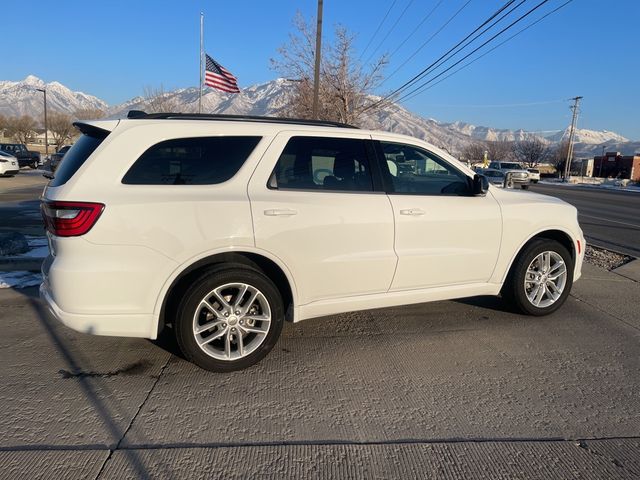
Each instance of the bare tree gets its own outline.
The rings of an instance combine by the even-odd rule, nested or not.
[[[497,141],[491,141],[487,142],[486,147],[488,154],[488,158],[493,161],[506,161],[512,158],[514,146],[513,142],[508,141],[504,140],[499,140]]]
[[[24,115],[19,117],[8,117],[6,120],[6,132],[8,136],[13,137],[13,139],[19,143],[26,144],[31,140],[34,134],[37,124],[36,120],[32,117],[28,115]]]
[[[144,92],[144,108],[147,113],[155,113],[176,112],[180,111],[180,104],[172,94],[165,91],[162,83],[159,87],[145,86],[143,90]]]
[[[478,142],[471,143],[464,147],[461,153],[461,159],[467,162],[481,162],[484,158],[484,152],[487,151],[487,145],[483,142]]]
[[[106,115],[103,110],[99,109],[85,108],[87,109],[79,109],[74,112],[73,117],[79,120],[87,120],[98,119],[102,118]]]
[[[60,112],[53,112],[49,114],[48,121],[48,130],[51,131],[53,143],[57,145],[57,150],[65,144],[69,142],[75,133],[75,130],[72,124],[73,121],[71,116]]]
[[[354,51],[354,36],[341,26],[335,28],[335,38],[333,42],[327,41],[323,42],[323,46],[319,92],[319,110],[318,115],[320,119],[356,124],[361,123],[365,109],[372,115],[384,107],[384,103],[376,103],[376,99],[370,96],[373,91],[382,82],[382,71],[387,63],[385,55],[367,67],[357,61]],[[279,58],[271,60],[272,68],[284,76],[292,79],[292,93],[289,105],[282,112],[286,115],[307,118],[312,118],[314,57],[315,53],[315,28],[298,13],[294,19],[294,32],[289,35],[289,43],[278,49]]]
[[[550,162],[556,169],[558,173],[564,172],[569,145],[568,140],[564,140],[554,148],[550,150],[549,156],[548,158]]]
[[[516,159],[525,164],[526,167],[532,168],[538,165],[539,163],[547,158],[549,153],[547,145],[543,141],[538,138],[533,138],[531,139],[523,140],[515,143],[513,152]]]

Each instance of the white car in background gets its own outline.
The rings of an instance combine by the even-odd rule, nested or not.
[[[16,157],[0,149],[0,176],[13,176],[19,173],[19,168],[18,161]]]
[[[445,152],[419,139],[385,132],[369,131],[329,122],[251,117],[130,112],[128,119],[76,122],[83,134],[69,151],[42,195],[42,208],[51,250],[44,263],[41,293],[54,316],[73,329],[92,334],[155,338],[164,329],[172,330],[184,355],[202,368],[215,371],[237,370],[255,364],[273,348],[286,320],[295,322],[339,313],[481,295],[502,295],[521,313],[544,316],[557,310],[568,297],[573,281],[580,277],[585,245],[574,207],[558,199],[527,192],[500,190]]]
[[[540,172],[538,169],[534,168],[528,168],[527,170],[529,173],[529,177],[531,182],[534,183],[538,183],[540,180]]]

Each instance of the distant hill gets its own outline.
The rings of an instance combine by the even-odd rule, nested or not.
[[[521,130],[498,129],[461,122],[446,123],[417,115],[396,104],[391,104],[367,118],[363,122],[364,127],[396,132],[424,139],[455,154],[471,143],[477,141],[493,141],[498,140],[515,141],[537,136]],[[121,104],[112,106],[96,97],[80,92],[74,92],[58,82],[46,83],[31,74],[25,79],[19,82],[0,81],[0,114],[11,115],[29,114],[40,117],[43,108],[42,95],[34,90],[46,85],[49,108],[71,114],[80,109],[102,109],[112,117],[122,117],[131,109],[144,110],[144,98],[136,97]],[[203,97],[203,111],[210,113],[240,114],[277,116],[282,113],[289,100],[292,84],[284,79],[276,79],[272,81],[247,87],[239,94],[231,95],[207,88]],[[640,150],[640,142],[633,142],[614,132],[577,129],[575,151],[577,157],[599,155],[603,144],[610,145],[606,147],[607,151],[616,150],[628,155]],[[186,112],[196,112],[198,103],[198,88],[194,87],[165,92],[165,97]],[[545,136],[536,137],[552,145],[568,137],[568,128]],[[380,97],[371,96],[372,100]]]

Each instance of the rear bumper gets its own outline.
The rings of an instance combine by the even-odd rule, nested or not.
[[[40,297],[46,302],[50,314],[56,319],[68,327],[79,332],[96,335],[132,337],[136,337],[156,339],[156,326],[153,315],[104,315],[76,314],[65,312],[57,305],[52,296],[46,280],[40,286]]]

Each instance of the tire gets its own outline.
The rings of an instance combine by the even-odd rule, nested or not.
[[[536,239],[527,244],[522,250],[514,262],[503,287],[503,297],[513,305],[518,312],[535,316],[541,316],[550,314],[562,306],[569,294],[573,283],[573,277],[574,263],[572,257],[564,246],[555,240],[543,239]],[[549,254],[550,260],[547,272],[541,269],[539,275],[536,269],[544,266],[544,257],[541,257],[545,252]],[[536,305],[537,296],[533,292],[540,292],[536,287],[548,279],[542,290],[542,296]],[[564,283],[560,282],[562,274],[553,280],[556,275],[563,270],[562,261],[564,265]],[[550,284],[556,285],[555,293]],[[527,281],[528,287],[525,287],[525,276]]]
[[[279,338],[284,322],[284,309],[281,295],[272,281],[259,270],[236,264],[214,267],[195,280],[187,290],[178,307],[175,328],[176,341],[185,357],[203,369],[216,372],[227,372],[244,369],[255,364],[267,355]],[[253,295],[255,300],[247,306]],[[246,284],[247,290],[242,290]],[[226,307],[222,300],[228,303]]]
[[[530,189],[529,188],[529,185],[527,185],[523,184],[522,186],[521,184],[521,189],[526,190]]]

